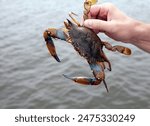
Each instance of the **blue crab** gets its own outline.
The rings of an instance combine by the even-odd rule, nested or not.
[[[93,73],[94,77],[70,77],[66,75],[64,75],[65,77],[74,81],[74,82],[86,85],[98,85],[102,82],[103,82],[108,93],[108,88],[106,83],[105,80],[105,73],[104,71],[106,67],[106,62],[108,65],[107,69],[110,71],[111,71],[111,64],[107,57],[106,56],[103,50],[103,47],[111,51],[117,51],[121,53],[126,55],[130,55],[131,54],[131,50],[129,48],[122,46],[118,46],[120,45],[113,46],[107,42],[102,41],[94,31],[81,25],[73,16],[74,13],[69,14],[69,15],[72,20],[71,22],[68,18],[67,21],[64,21],[64,28],[57,28],[59,29],[53,28],[48,28],[48,29],[44,31],[43,35],[48,49],[50,53],[56,60],[56,61],[60,62],[60,60],[58,56],[57,55],[54,43],[52,38],[56,38],[67,42],[70,43],[79,54],[80,56],[84,57],[87,61]],[[92,5],[86,3],[86,8],[88,8],[87,5]],[[86,12],[88,12],[87,9]],[[84,17],[87,18],[87,16]]]

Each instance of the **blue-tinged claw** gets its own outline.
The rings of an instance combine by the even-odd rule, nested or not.
[[[66,41],[66,37],[64,32],[63,29],[58,29],[57,31],[56,29],[56,34],[57,38],[62,40]]]
[[[105,80],[105,76],[104,72],[105,66],[103,62],[98,62],[96,63],[89,63],[90,67],[93,72],[94,75],[97,80],[99,80],[103,81],[105,87],[108,93],[108,88],[106,83]]]
[[[101,67],[97,64],[93,63],[94,64],[89,64],[91,69],[92,70],[96,72],[101,72],[102,71]]]
[[[94,75],[96,79],[101,79],[102,81],[105,77],[103,70],[104,72],[104,66],[97,62],[98,63],[89,63],[90,67],[93,72]]]
[[[57,55],[56,51],[55,46],[51,37],[51,35],[49,31],[47,30],[46,30],[43,35],[46,42],[47,47],[50,53],[56,60],[56,61],[60,62],[60,60]]]

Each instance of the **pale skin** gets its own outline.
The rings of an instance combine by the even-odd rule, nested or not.
[[[89,17],[89,19],[85,20],[83,24],[83,25],[92,29],[97,33],[102,32],[104,33],[111,38],[117,41],[122,41],[120,42],[128,43],[132,44],[145,51],[149,53],[150,53],[150,24],[147,24],[143,22],[136,20],[130,17],[129,17],[112,4],[108,3],[104,3],[106,4],[97,5],[93,5],[90,10]]]

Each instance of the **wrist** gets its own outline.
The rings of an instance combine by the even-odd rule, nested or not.
[[[133,28],[131,34],[131,43],[137,45],[135,44],[139,44],[144,41],[148,41],[150,38],[149,32],[150,30],[150,25],[148,24],[146,24],[142,22],[134,20],[133,22],[133,26],[130,28]]]

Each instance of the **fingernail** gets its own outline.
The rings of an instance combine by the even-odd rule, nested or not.
[[[92,28],[92,26],[93,22],[89,20],[86,20],[84,23],[84,25],[90,28]]]

